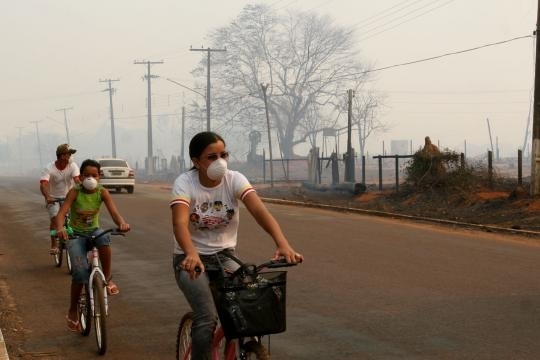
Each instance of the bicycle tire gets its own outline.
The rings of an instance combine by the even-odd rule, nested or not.
[[[60,267],[62,266],[63,256],[63,252],[64,246],[57,240],[58,245],[58,249],[57,253],[53,255],[53,259],[55,266],[56,267]]]
[[[244,359],[249,360],[270,360],[270,356],[266,348],[260,343],[254,340],[250,340],[244,344],[243,349],[245,355]]]
[[[83,336],[87,336],[90,334],[91,328],[92,313],[90,304],[90,300],[88,288],[88,284],[85,284],[79,298],[78,307],[79,320],[81,325],[81,332]]]
[[[104,295],[105,288],[105,284],[102,278],[98,275],[95,275],[92,284],[92,288],[94,300],[94,314],[93,314],[96,339],[96,343],[98,348],[99,355],[104,355],[107,349],[107,340],[106,317],[106,307]]]
[[[72,274],[72,265],[71,258],[66,248],[66,263],[69,275],[70,274]]]
[[[191,359],[191,332],[193,321],[193,312],[187,312],[182,318],[180,322],[177,335],[176,348],[176,360],[186,360]]]

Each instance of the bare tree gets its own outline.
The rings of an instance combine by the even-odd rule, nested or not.
[[[388,131],[388,126],[380,121],[377,116],[377,114],[380,110],[382,108],[384,99],[382,95],[377,95],[373,90],[360,93],[354,97],[352,110],[353,114],[353,118],[352,122],[358,129],[358,140],[360,155],[362,158],[365,154],[366,142],[370,135],[377,133]]]
[[[253,129],[266,133],[263,97],[260,84],[269,84],[267,94],[272,127],[276,130],[283,157],[292,157],[294,145],[305,143],[308,138],[313,143],[315,134],[328,124],[338,99],[349,84],[362,82],[367,77],[357,59],[353,31],[335,25],[329,17],[321,16],[311,12],[279,14],[267,5],[248,5],[230,25],[215,30],[210,36],[211,45],[215,47],[226,47],[228,51],[212,57],[212,97],[213,122],[220,122],[219,126],[231,127],[241,125],[247,128],[246,135]],[[200,66],[192,73],[204,81],[206,61],[202,58]]]

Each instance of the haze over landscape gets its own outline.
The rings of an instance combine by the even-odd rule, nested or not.
[[[245,6],[257,2],[244,0],[222,1],[201,0],[196,2],[165,0],[148,1],[98,0],[90,4],[65,0],[20,0],[0,2],[0,30],[5,34],[1,54],[2,69],[0,95],[2,136],[0,140],[0,168],[6,174],[33,173],[43,164],[53,159],[55,146],[68,140],[77,150],[76,161],[111,154],[108,84],[102,80],[114,79],[114,102],[118,156],[141,167],[147,152],[146,67],[136,61],[164,61],[152,67],[152,100],[154,155],[167,159],[180,154],[181,108],[193,102],[205,102],[201,95],[166,80],[170,78],[193,89],[196,83],[191,72],[206,55],[188,50],[208,46],[207,37],[216,28],[229,24]],[[376,112],[377,119],[388,125],[388,131],[370,136],[366,147],[371,156],[388,150],[392,140],[408,140],[414,150],[423,144],[426,134],[442,148],[447,148],[473,156],[484,154],[493,145],[499,147],[501,157],[515,157],[521,147],[528,155],[531,140],[527,133],[534,76],[534,57],[537,2],[532,0],[497,1],[431,0],[385,0],[377,1],[321,0],[265,1],[278,12],[309,11],[330,16],[336,25],[353,30],[362,62],[369,64],[372,71],[368,86],[386,97]],[[235,160],[245,160],[247,135],[240,143],[230,138],[229,146]],[[205,130],[205,113],[198,118],[187,118],[192,129]],[[294,151],[299,155],[307,155],[308,146],[297,146]],[[345,138],[343,134],[339,139],[340,153],[345,151]],[[345,113],[339,120],[344,126],[347,120]],[[261,147],[267,147],[265,135]]]

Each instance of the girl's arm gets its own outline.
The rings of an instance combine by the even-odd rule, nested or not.
[[[243,200],[246,207],[257,222],[273,239],[277,247],[275,255],[276,260],[279,256],[283,256],[288,263],[298,263],[303,261],[303,256],[295,251],[290,245],[288,241],[285,237],[278,223],[265,206],[256,192],[248,193]]]
[[[185,270],[189,272],[192,278],[196,277],[198,273],[195,272],[196,267],[200,268],[201,272],[204,272],[204,266],[192,241],[189,229],[189,207],[183,204],[176,204],[171,207],[172,213],[172,217],[173,231],[175,239],[184,252],[186,256],[180,265]]]
[[[130,230],[130,225],[124,221],[123,217],[120,214],[108,190],[104,188],[101,188],[101,196],[102,200],[105,204],[110,215],[114,222],[122,232],[126,232]]]

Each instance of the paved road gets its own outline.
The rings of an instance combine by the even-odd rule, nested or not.
[[[271,337],[273,359],[540,359],[540,249],[537,240],[446,228],[387,219],[270,204],[271,209],[296,247],[306,255],[306,264],[290,270],[288,285],[288,332]],[[133,195],[113,194],[118,206],[134,229],[126,238],[114,239],[114,274],[121,291],[111,302],[109,359],[173,359],[177,322],[187,306],[175,284],[170,265],[172,242],[167,190],[158,186],[140,184]],[[0,207],[0,293],[3,307],[11,302],[26,334],[18,349],[10,349],[19,357],[47,359],[96,359],[94,340],[66,331],[64,318],[68,301],[69,278],[65,269],[54,268],[48,254],[47,221],[36,182],[19,179],[1,178],[0,185],[2,200]],[[242,257],[259,261],[269,257],[273,250],[270,239],[260,232],[248,214],[244,212],[241,223],[239,251]],[[6,341],[10,343],[4,324],[0,324]],[[108,216],[104,210],[103,223],[109,224]]]

